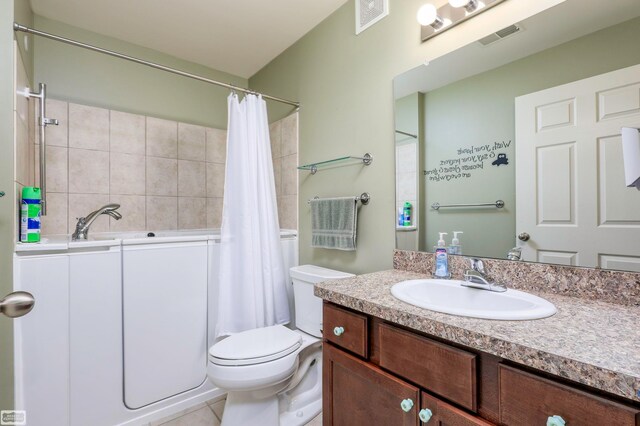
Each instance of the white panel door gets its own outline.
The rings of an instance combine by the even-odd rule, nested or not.
[[[517,199],[516,218],[517,234],[527,232],[531,240],[518,243],[523,249],[523,260],[640,271],[640,191],[625,186],[620,131],[621,127],[640,127],[640,64],[516,98],[516,189]]]
[[[121,250],[119,245],[103,251],[69,253],[70,274],[69,289],[70,322],[69,326],[70,342],[70,426],[105,426],[117,424],[123,419],[118,408],[122,406],[122,298]]]
[[[14,289],[32,293],[35,299],[34,309],[27,315],[14,319],[14,329],[16,392],[16,410],[26,410],[28,426],[67,426],[69,422],[69,268],[68,256],[64,255],[56,255],[16,257],[14,263]]]
[[[196,242],[123,246],[123,320],[124,342],[124,400],[127,407],[135,409],[197,387],[206,380],[207,350],[207,242]]]

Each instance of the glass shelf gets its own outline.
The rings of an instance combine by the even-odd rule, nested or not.
[[[367,166],[371,164],[373,160],[373,158],[369,153],[365,153],[364,156],[346,156],[323,161],[298,166],[297,169],[302,170],[307,170],[311,172],[311,174],[315,174],[319,168],[332,165],[343,164],[347,165],[351,163],[355,164],[359,164],[361,163]]]

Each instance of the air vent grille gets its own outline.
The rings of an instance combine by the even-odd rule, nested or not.
[[[356,34],[358,34],[371,26],[389,14],[388,0],[355,0],[356,10]]]
[[[508,27],[502,29],[490,35],[479,40],[482,45],[488,45],[505,38],[517,33],[523,29],[519,26],[514,24]]]

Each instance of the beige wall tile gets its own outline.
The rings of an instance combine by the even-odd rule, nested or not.
[[[293,154],[282,158],[282,195],[293,195],[297,194],[298,186],[297,154]]]
[[[73,233],[77,222],[77,218],[81,217],[85,217],[90,213],[109,203],[109,195],[105,194],[69,194],[68,196],[69,204],[69,218],[68,222],[69,226],[69,233]],[[90,227],[89,236],[91,233],[102,232],[107,232],[109,229],[109,215],[102,215],[94,221]]]
[[[152,157],[147,157],[146,162],[146,195],[177,196],[178,192],[177,188],[178,176],[178,163],[176,159],[171,159]]]
[[[278,157],[273,159],[274,181],[275,181],[276,195],[278,197],[282,195],[282,157]]]
[[[15,161],[14,166],[14,180],[24,186],[30,186],[31,179],[30,175],[31,167],[33,160],[29,157],[30,153],[30,145],[28,137],[28,124],[20,118],[18,114],[14,112],[15,144],[15,148],[14,157]]]
[[[168,158],[177,158],[177,122],[150,117],[146,118],[146,152],[147,156],[152,156]]]
[[[282,120],[278,120],[269,126],[270,134],[270,139],[272,155],[272,158],[277,158],[282,156]]]
[[[178,197],[178,229],[199,229],[206,228],[207,224],[207,198],[185,197]]]
[[[146,120],[144,116],[117,111],[110,110],[110,151],[130,154],[145,155],[146,125]]]
[[[207,198],[207,228],[221,228],[223,205],[223,198]]]
[[[145,156],[112,152],[110,155],[110,193],[115,194],[140,195],[145,195],[146,191],[146,187]]]
[[[147,196],[146,199],[146,230],[150,231],[165,230],[173,230],[177,229],[178,201],[178,197],[169,197]]]
[[[101,108],[69,103],[69,147],[105,151],[109,151],[109,110]]]
[[[118,231],[122,232],[127,231],[141,231],[146,229],[146,197],[138,195],[112,195],[110,197],[110,203],[117,203],[121,206],[117,211],[122,214],[122,219],[118,220],[109,217],[110,225],[110,231]]]
[[[282,156],[290,155],[298,152],[298,113],[295,113],[281,120],[282,122]]]
[[[206,178],[205,163],[201,162],[185,160],[178,160],[178,195],[182,197],[206,197]]]
[[[57,193],[49,192],[47,195],[47,215],[41,218],[42,232],[43,235],[61,234],[68,234],[68,195],[65,193]]]
[[[178,158],[181,159],[188,160],[205,161],[205,127],[182,123],[178,123]]]
[[[207,128],[206,131],[206,161],[225,164],[226,160],[226,140],[227,134],[226,130],[221,129]]]
[[[224,192],[225,166],[221,164],[211,163],[206,163],[206,189],[207,197],[211,198],[222,197]]]
[[[69,148],[69,193],[84,194],[109,194],[109,152]]]
[[[52,192],[59,192],[63,193],[68,191],[68,148],[55,146],[46,146],[46,162],[47,168],[46,172],[47,176],[47,191]],[[39,152],[37,156],[39,160]]]
[[[286,195],[278,198],[278,213],[280,225],[281,229],[297,229],[297,209],[298,211],[297,195]]]
[[[59,123],[58,125],[50,125],[46,127],[46,146],[59,146],[68,147],[68,128],[69,124],[68,115],[68,104],[69,103],[53,99],[48,99],[46,102],[46,113],[48,118],[57,119]],[[35,127],[35,131],[36,143],[39,143],[39,132],[38,127]],[[36,115],[36,121],[38,118],[36,113]]]

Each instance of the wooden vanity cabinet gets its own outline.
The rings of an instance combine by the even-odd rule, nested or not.
[[[323,422],[324,426],[396,426],[400,425],[457,426],[545,426],[550,415],[562,416],[568,426],[640,426],[640,405],[598,395],[587,389],[541,372],[524,371],[495,356],[456,345],[387,323],[383,320],[325,302],[323,316]]]

